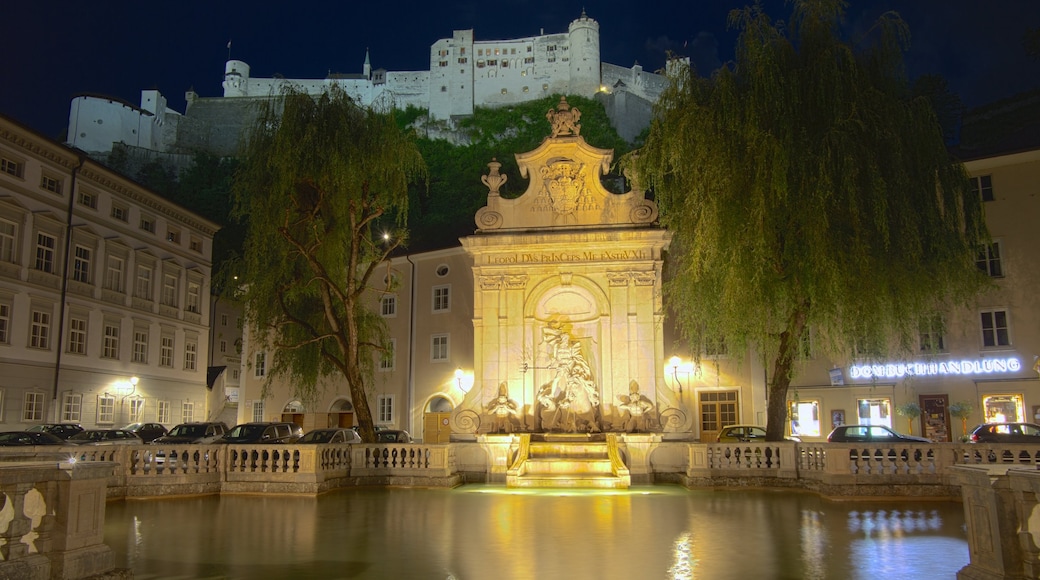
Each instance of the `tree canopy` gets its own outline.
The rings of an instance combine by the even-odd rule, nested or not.
[[[804,338],[811,327],[813,349],[837,359],[869,351],[876,356],[916,347],[922,320],[947,311],[980,290],[985,281],[974,265],[975,251],[987,239],[979,196],[972,193],[965,169],[948,155],[938,119],[926,97],[913,97],[901,60],[909,33],[898,15],[886,13],[864,37],[854,42],[841,38],[840,27],[846,4],[840,0],[794,0],[790,22],[772,22],[759,4],[730,13],[730,21],[739,31],[735,61],[706,80],[684,70],[659,102],[657,114],[640,155],[630,159],[655,190],[664,224],[674,232],[672,277],[665,286],[669,304],[692,348],[723,339],[730,353],[755,353],[768,363],[767,439],[782,440],[786,421],[787,393]]]
[[[267,341],[271,377],[287,378],[296,396],[312,402],[320,392],[322,380],[347,382],[363,439],[374,441],[373,422],[366,391],[375,354],[384,348],[386,330],[380,318],[370,310],[371,296],[365,296],[374,285],[386,287],[378,267],[404,239],[409,184],[425,179],[426,167],[412,137],[398,128],[391,113],[381,113],[358,106],[336,86],[314,98],[289,86],[278,99],[261,102],[258,122],[249,138],[233,186],[233,216],[247,224],[242,261],[235,265],[245,306],[248,333]]]

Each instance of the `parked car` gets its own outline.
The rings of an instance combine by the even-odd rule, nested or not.
[[[317,429],[307,432],[296,443],[303,444],[340,443],[362,443],[361,437],[354,429],[348,428],[327,428],[323,429]]]
[[[303,436],[302,428],[294,423],[288,422],[252,422],[237,425],[214,443],[251,444],[282,443],[294,443]]]
[[[0,433],[0,446],[23,446],[46,445],[63,445],[67,442],[57,436],[43,431],[9,431]]]
[[[82,432],[84,429],[81,425],[73,423],[46,423],[32,426],[25,430],[29,432],[46,432],[65,440],[72,436]]]
[[[227,432],[227,426],[222,422],[192,422],[177,425],[166,434],[153,440],[153,444],[206,444],[215,442]]]
[[[131,444],[140,444],[144,442],[136,433],[122,429],[88,429],[69,438],[66,443],[80,445],[108,445]]]
[[[136,433],[143,441],[150,442],[157,438],[167,434],[167,428],[159,423],[142,423],[138,422],[127,425],[122,429]]]
[[[765,427],[754,425],[730,425],[723,428],[716,437],[716,442],[758,442],[765,441],[766,433]],[[791,441],[800,442],[800,438],[796,436],[789,436],[784,440]]]
[[[932,443],[926,438],[901,434],[893,431],[887,427],[879,425],[842,425],[835,428],[828,436],[828,442],[857,443],[862,442],[885,443]]]
[[[376,441],[382,443],[387,442],[406,443],[410,443],[412,439],[407,431],[399,430],[381,429],[376,432]]]
[[[986,423],[977,426],[970,432],[969,441],[973,443],[1040,443],[1040,425],[1021,422]]]

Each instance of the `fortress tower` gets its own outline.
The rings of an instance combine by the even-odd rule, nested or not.
[[[593,19],[588,17],[583,9],[581,16],[570,24],[568,30],[570,50],[570,88],[573,93],[591,97],[600,89],[600,48],[599,23]]]
[[[250,68],[248,64],[239,60],[227,60],[225,68],[224,80],[222,84],[224,91],[224,97],[242,97],[249,96],[248,88],[249,82]]]

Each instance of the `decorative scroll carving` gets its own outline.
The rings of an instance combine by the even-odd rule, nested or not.
[[[525,288],[529,278],[527,275],[509,275],[504,277],[505,285],[507,289],[521,289]]]
[[[478,276],[478,283],[481,290],[497,290],[502,288],[502,276]]]
[[[503,219],[502,214],[487,207],[484,207],[477,211],[475,217],[475,221],[478,228],[482,230],[491,230],[500,228],[503,224]]]
[[[606,274],[610,287],[619,287],[628,286],[630,277],[628,272],[607,272]]]
[[[469,433],[467,434],[477,433],[481,423],[479,414],[469,409],[462,409],[452,414],[451,418],[452,426],[452,431],[456,433]]]
[[[488,175],[482,175],[481,180],[489,189],[489,196],[499,196],[500,187],[507,181],[508,176],[499,173],[502,164],[496,161],[498,159],[493,157],[492,161],[488,165],[490,172]]]
[[[646,203],[642,203],[632,208],[630,212],[630,219],[634,224],[650,223],[654,222],[658,216],[658,211],[656,204]]]
[[[657,277],[655,272],[651,271],[639,271],[637,272],[632,272],[631,276],[636,286],[652,286],[656,283]]]
[[[547,112],[546,116],[550,123],[552,128],[551,137],[555,138],[564,135],[570,135],[577,136],[580,132],[580,125],[578,121],[581,115],[579,109],[570,107],[565,98],[561,96],[560,102],[555,110],[551,109]]]

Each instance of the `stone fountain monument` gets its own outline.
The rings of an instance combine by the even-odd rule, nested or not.
[[[487,204],[476,213],[477,232],[461,241],[474,263],[474,387],[450,416],[454,440],[473,440],[487,434],[535,434],[538,439],[581,435],[587,438],[600,433],[688,433],[694,419],[664,379],[662,261],[672,236],[657,224],[658,209],[634,179],[629,192],[614,195],[603,186],[600,177],[609,171],[614,152],[590,146],[580,135],[580,111],[563,100],[546,114],[552,133],[533,151],[515,155],[522,177],[530,180],[525,193],[514,198],[503,197],[500,191],[508,177],[499,173],[501,164],[492,159],[481,181],[489,188]]]

